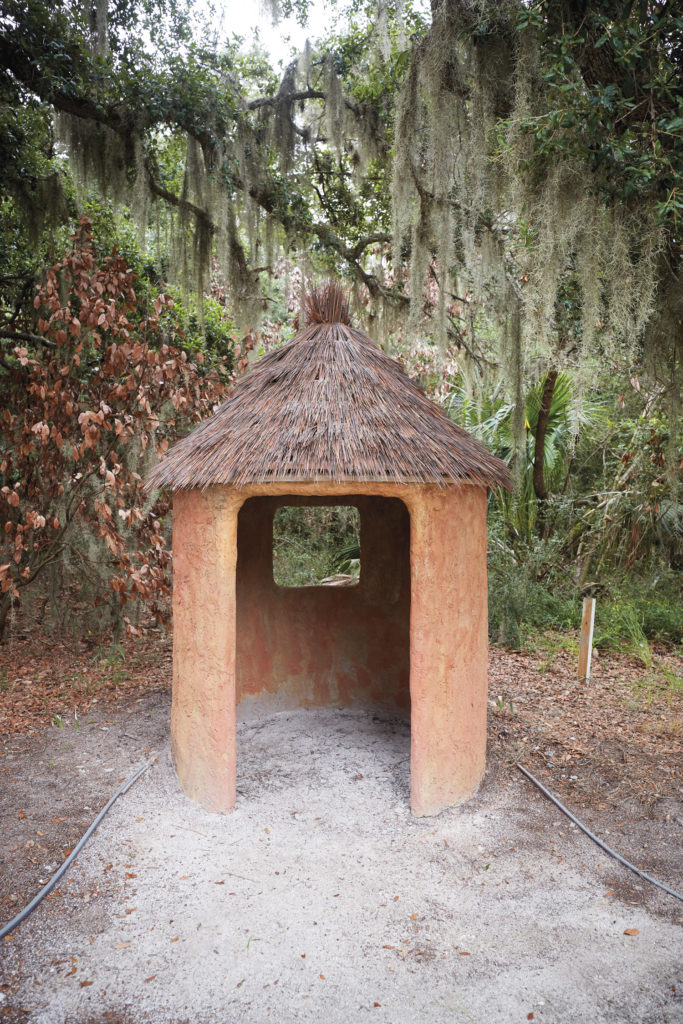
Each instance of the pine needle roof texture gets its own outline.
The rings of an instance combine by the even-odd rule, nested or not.
[[[146,487],[179,490],[229,484],[237,488],[270,482],[380,482],[446,485],[461,483],[511,488],[509,468],[459,427],[405,374],[399,363],[381,351],[366,335],[350,326],[348,300],[340,287],[332,283],[310,292],[304,299],[306,326],[288,344],[263,356],[236,384],[216,412],[171,448],[149,475]]]

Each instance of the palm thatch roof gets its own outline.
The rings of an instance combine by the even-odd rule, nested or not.
[[[172,447],[147,478],[147,488],[189,489],[227,483],[236,487],[267,482],[375,482],[447,484],[466,481],[487,487],[510,487],[508,467],[460,428],[406,376],[399,363],[382,352],[366,335],[350,326],[347,300],[339,286],[331,284],[310,293],[304,303],[307,325],[291,342],[265,355],[237,382],[217,412]]]

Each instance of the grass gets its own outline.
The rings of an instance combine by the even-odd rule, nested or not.
[[[650,661],[645,672],[632,681],[632,689],[639,700],[645,700],[649,708],[655,698],[663,695],[670,701],[683,693],[683,678],[660,658],[655,658]]]

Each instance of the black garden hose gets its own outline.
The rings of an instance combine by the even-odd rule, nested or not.
[[[117,799],[124,794],[138,779],[145,772],[152,762],[147,762],[122,784],[99,813],[78,843],[52,877],[27,906],[8,923],[0,929],[0,939],[2,939],[24,921],[49,893],[63,876]]]
[[[521,764],[517,763],[517,768],[552,802],[592,840],[609,855],[643,879],[658,887],[683,902],[683,896],[674,890],[645,873],[609,847],[576,818],[570,811],[561,804],[559,800],[525,769]]]

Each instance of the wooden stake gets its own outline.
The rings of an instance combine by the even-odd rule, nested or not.
[[[590,677],[595,608],[595,598],[584,598],[583,603],[583,610],[581,626],[581,634],[578,669],[579,679],[588,681]]]

